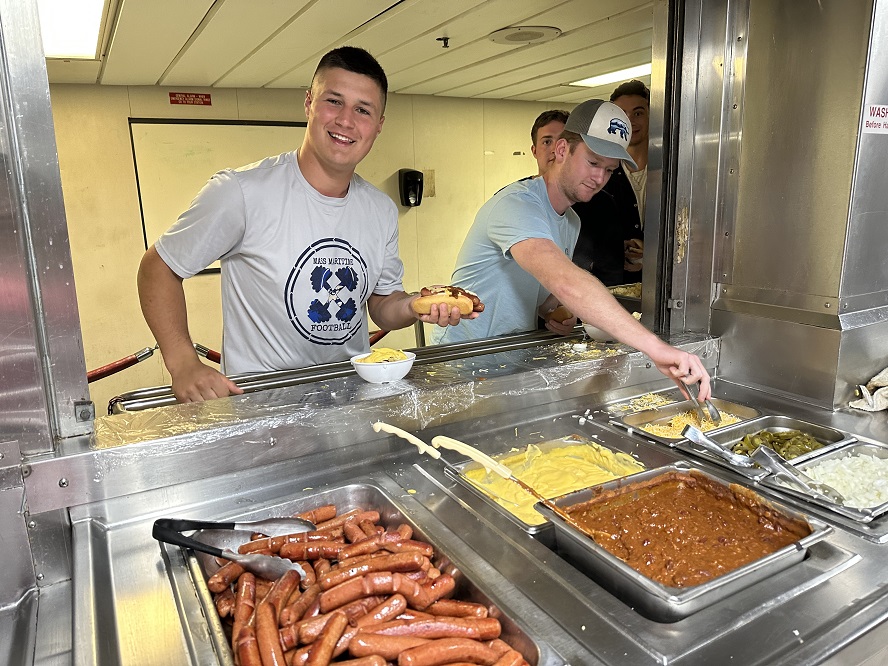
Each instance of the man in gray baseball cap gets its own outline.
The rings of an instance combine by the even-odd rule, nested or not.
[[[565,126],[564,131],[578,134],[590,150],[599,156],[627,161],[633,168],[638,168],[628,151],[631,134],[631,127],[629,119],[621,108],[614,104],[603,100],[593,99],[580,104],[572,111]]]
[[[547,320],[547,329],[565,335],[573,331],[578,318],[607,332],[616,339],[645,353],[662,373],[680,385],[700,382],[701,400],[710,396],[709,375],[698,357],[666,344],[632,317],[594,276],[572,263],[571,259],[580,229],[580,219],[570,206],[588,200],[601,190],[621,160],[635,164],[627,150],[631,136],[631,124],[622,109],[610,102],[596,99],[581,103],[572,111],[555,147],[555,161],[543,177],[515,182],[503,188],[480,208],[459,253],[451,283],[478,294],[485,304],[485,316],[445,329],[437,329],[432,336],[433,342],[447,343],[535,330],[538,315]]]

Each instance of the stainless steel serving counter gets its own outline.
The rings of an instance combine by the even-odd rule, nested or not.
[[[533,538],[402,440],[373,432],[369,425],[379,418],[417,433],[428,442],[437,433],[455,437],[494,455],[533,442],[579,433],[612,448],[668,461],[688,459],[686,453],[646,441],[609,423],[604,405],[669,385],[640,353],[604,355],[568,342],[424,366],[402,383],[369,386],[352,376],[224,401],[202,416],[200,407],[183,406],[115,416],[99,424],[96,440],[71,447],[63,457],[30,461],[25,481],[35,532],[64,514],[70,521],[70,579],[63,576],[67,547],[51,528],[35,539],[46,559],[34,643],[37,663],[106,663],[111,664],[220,663],[195,592],[182,594],[179,564],[151,538],[151,522],[162,515],[214,519],[257,517],[284,509],[298,499],[353,483],[369,484],[393,499],[401,512],[539,646],[539,664],[745,664],[882,663],[888,653],[888,574],[884,525],[862,534],[827,515],[817,514],[835,529],[797,565],[679,621],[666,624],[647,619],[590,579],[540,539]],[[888,442],[885,415],[824,410],[732,384],[717,381],[715,395],[773,414],[783,414],[850,431],[862,440]],[[711,369],[717,362],[717,341],[687,338],[679,343],[703,356]],[[746,478],[697,459],[699,467],[730,482],[749,483]],[[58,628],[74,615],[70,637]]]

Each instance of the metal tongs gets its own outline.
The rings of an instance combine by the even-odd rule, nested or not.
[[[835,489],[827,484],[816,481],[786,461],[780,454],[766,446],[759,446],[749,455],[757,464],[776,475],[789,480],[792,484],[801,489],[804,493],[825,499],[833,503],[844,504],[845,498]]]
[[[268,535],[274,523],[279,526],[285,522],[288,530],[283,534],[292,534],[315,530],[315,525],[309,521],[298,518],[270,519],[248,523],[221,523],[172,519],[159,519],[155,521],[151,535],[159,541],[205,553],[238,563],[246,570],[267,580],[276,580],[290,570],[296,570],[304,580],[306,576],[304,569],[297,563],[284,558],[256,553],[242,554],[228,548],[220,548],[184,535],[180,531],[199,529],[229,529],[233,530],[245,527],[251,531],[258,531]],[[261,525],[263,529],[253,529]]]
[[[719,411],[709,399],[704,401],[706,411],[704,412],[703,408],[693,390],[699,392],[699,383],[685,385],[687,395],[697,411],[701,424],[708,417],[716,426],[720,424],[721,420],[721,415]],[[692,385],[694,388],[692,391]]]
[[[726,449],[710,438],[703,432],[697,428],[691,425],[686,425],[682,431],[682,435],[692,442],[698,445],[721,458],[731,464],[740,467],[752,467],[754,464],[750,458],[744,455],[740,455]]]

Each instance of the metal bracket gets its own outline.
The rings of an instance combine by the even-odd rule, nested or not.
[[[679,299],[670,299],[666,302],[669,309],[682,310],[684,306],[683,300]]]
[[[74,411],[76,422],[84,422],[93,421],[95,418],[95,407],[93,401],[74,401]]]

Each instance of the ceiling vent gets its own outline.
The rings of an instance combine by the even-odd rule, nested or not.
[[[555,27],[541,26],[515,26],[501,29],[493,32],[488,35],[488,39],[494,43],[513,46],[531,44],[538,44],[553,40],[561,34],[561,30]]]

